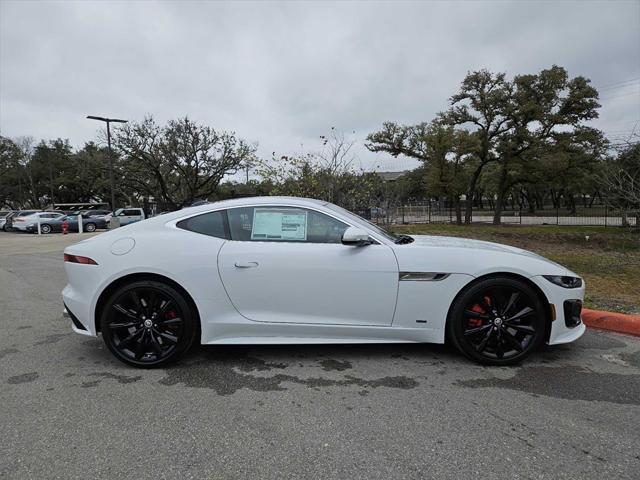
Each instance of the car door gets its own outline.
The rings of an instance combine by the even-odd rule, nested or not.
[[[346,246],[341,243],[342,234],[349,225],[333,217],[311,209],[289,206],[257,206],[228,209],[227,214],[231,239],[224,244],[218,255],[218,265],[220,276],[230,299],[240,314],[251,320],[263,322],[389,326],[392,322],[398,292],[398,264],[391,248],[378,242],[365,246]]]

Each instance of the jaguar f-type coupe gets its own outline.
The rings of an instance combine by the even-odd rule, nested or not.
[[[65,248],[64,262],[68,283],[62,292],[65,310],[75,332],[92,337],[100,334],[110,351],[122,362],[139,367],[161,367],[177,359],[196,343],[211,345],[250,344],[311,344],[412,342],[451,343],[467,357],[483,364],[506,365],[521,361],[543,344],[567,343],[578,339],[586,329],[580,318],[585,286],[581,278],[564,267],[528,251],[496,243],[438,236],[394,235],[336,205],[316,200],[288,197],[256,197],[217,202],[176,211],[104,233]]]

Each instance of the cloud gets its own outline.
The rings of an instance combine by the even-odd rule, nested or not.
[[[445,104],[468,70],[483,68],[515,74],[536,72],[553,64],[565,66],[571,74],[590,77],[596,86],[604,86],[601,117],[595,124],[607,131],[630,131],[640,117],[640,3],[635,1],[581,2],[298,2],[81,2],[29,2],[3,1],[0,5],[0,131],[7,136],[31,135],[40,138],[68,138],[77,146],[95,138],[98,125],[85,119],[87,113],[139,120],[149,113],[161,121],[186,115],[220,129],[233,130],[246,140],[259,142],[261,156],[320,148],[319,136],[335,126],[361,140],[387,120],[409,123],[430,120]],[[357,151],[365,168],[404,169],[412,163],[368,152],[360,146]],[[636,79],[619,87],[611,84]]]

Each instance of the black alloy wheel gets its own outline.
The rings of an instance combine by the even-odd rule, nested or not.
[[[520,362],[540,346],[544,339],[546,320],[543,304],[535,291],[523,281],[508,277],[492,277],[477,283],[464,292],[455,300],[447,326],[449,337],[459,350],[468,357],[482,364],[495,365],[509,365]]]
[[[84,226],[84,230],[87,232],[91,233],[95,231],[96,230],[96,226],[95,223],[88,223]]]
[[[163,283],[152,281],[140,281],[125,286],[116,291],[103,308],[101,319],[101,330],[104,342],[113,354],[120,360],[130,365],[146,368],[163,366],[175,360],[193,344],[198,330],[198,322],[193,310],[182,294],[175,289]]]
[[[43,234],[47,234],[51,233],[51,226],[47,224],[42,224],[41,227],[41,233]]]

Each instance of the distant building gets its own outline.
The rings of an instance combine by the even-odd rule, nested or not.
[[[409,170],[403,170],[405,171],[383,172],[374,172],[376,173],[381,177],[383,181],[388,182],[392,182],[402,177],[410,172]]]

